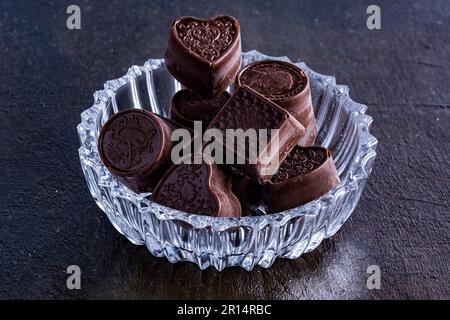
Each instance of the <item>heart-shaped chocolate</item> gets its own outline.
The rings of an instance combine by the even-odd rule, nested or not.
[[[329,191],[335,186],[339,184],[340,180],[329,149],[320,147],[302,147],[296,146],[289,154],[280,166],[278,171],[263,188],[263,193],[265,202],[268,207],[270,212],[278,212],[299,206],[317,198]]]
[[[189,17],[179,19],[176,25],[176,32],[178,37],[186,47],[189,50],[195,53],[201,57],[209,61],[215,61],[225,53],[229,49],[239,32],[238,27],[233,18],[226,16],[221,16],[205,20]]]
[[[241,65],[241,50],[240,27],[238,21],[232,17],[223,15],[205,19],[200,19],[193,17],[180,17],[173,23],[165,56],[165,62],[170,73],[187,88],[203,96],[212,97],[218,94],[232,83]]]
[[[218,217],[241,217],[241,209],[239,201],[231,190],[231,184],[229,179],[216,164],[211,161],[207,161],[200,164],[181,164],[172,166],[166,173],[155,188],[152,197],[153,201],[172,208],[190,213]]]

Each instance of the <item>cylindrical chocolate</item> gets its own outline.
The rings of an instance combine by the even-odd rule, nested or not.
[[[322,147],[311,147],[303,148],[298,146],[293,149],[289,155],[281,165],[277,173],[271,179],[268,183],[263,186],[263,196],[270,213],[278,212],[299,206],[309,202],[321,196],[340,183],[339,177],[332,158],[330,150]]]
[[[280,106],[292,114],[305,128],[306,132],[299,141],[297,145],[304,146],[309,146],[313,145],[317,136],[317,131],[315,117],[312,102],[309,80],[306,74],[302,69],[291,63],[273,60],[265,60],[255,62],[245,67],[239,74],[237,78],[237,86],[246,85]]]
[[[170,114],[171,112],[171,119],[176,122],[184,125],[190,128],[194,127],[194,121],[201,121],[205,128],[220,110],[230,97],[229,93],[225,91],[213,98],[204,98],[188,90],[180,90],[173,96],[172,100]]]
[[[171,141],[171,135],[173,127],[162,118],[153,113],[140,109],[126,109],[112,116],[103,126],[100,133],[98,143],[98,149],[101,159],[105,165],[114,176],[125,185],[136,192],[149,192],[170,164],[170,159],[172,146]]]

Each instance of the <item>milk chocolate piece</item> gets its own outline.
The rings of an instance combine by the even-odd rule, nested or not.
[[[305,72],[300,68],[293,64],[287,62],[271,60],[266,60],[253,63],[245,67],[238,75],[237,80],[237,85],[246,85],[280,106],[292,114],[306,129],[306,133],[298,143],[301,146],[309,146],[313,145],[317,136],[317,131],[314,110],[313,111],[309,80]]]
[[[230,172],[232,179],[232,190],[240,202],[242,210],[242,216],[249,216],[257,214],[257,209],[263,202],[261,186],[257,183],[241,172],[235,169]]]
[[[305,128],[292,116],[288,112],[256,92],[245,86],[241,86],[236,91],[209,125],[208,129],[217,129],[221,131],[225,140],[227,129],[241,129],[245,132],[249,129],[255,130],[256,143],[250,144],[248,140],[235,142],[231,151],[235,154],[235,158],[234,166],[260,183],[264,183],[269,180],[272,175],[275,174],[279,166],[305,132]],[[262,133],[266,133],[267,139],[267,144],[261,148],[259,145]],[[243,145],[245,150],[243,155],[239,150],[239,145]],[[229,144],[224,142],[225,150],[230,150]],[[277,129],[278,134],[272,135],[271,129]],[[249,156],[253,153],[256,153],[256,160]],[[244,163],[237,163],[237,159],[242,159]],[[278,137],[278,144],[275,142]]]
[[[218,217],[241,217],[241,209],[239,201],[236,196],[232,193],[231,186],[231,182],[229,178],[218,165],[210,161],[204,161],[200,164],[183,164],[173,165],[166,173],[155,188],[152,197],[153,201],[178,210],[196,214]]]
[[[212,99],[202,97],[188,90],[180,90],[172,97],[171,112],[171,119],[193,129],[194,121],[202,121],[207,126],[230,97],[228,92],[224,91]]]
[[[266,205],[271,213],[277,212],[293,208],[309,202],[323,195],[339,184],[340,180],[329,149],[318,147],[309,147],[305,148],[296,146],[281,165],[278,171],[263,188],[263,194]]]
[[[173,126],[160,117],[153,113],[140,109],[126,109],[112,116],[103,126],[100,133],[98,143],[99,154],[104,164],[115,177],[125,185],[136,192],[145,192],[150,191],[164,172],[170,165],[170,158],[172,146],[171,141],[171,135]]]
[[[241,43],[239,22],[235,18],[224,15],[203,19],[192,17],[180,17],[172,24],[165,56],[165,61],[168,71],[182,84],[187,88],[205,97],[214,97],[227,88],[234,80],[241,66]]]

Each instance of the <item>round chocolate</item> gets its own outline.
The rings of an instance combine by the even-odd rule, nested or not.
[[[171,145],[170,137],[172,129],[163,119],[152,113],[141,109],[126,109],[112,116],[103,126],[100,133],[98,143],[98,148],[100,157],[109,170],[126,185],[132,189],[139,192],[146,190],[153,184],[150,176],[158,170],[167,165],[167,161],[170,159]]]
[[[176,93],[172,99],[171,110],[171,118],[175,121],[188,126],[192,127],[194,121],[201,121],[209,125],[211,121],[230,97],[229,93],[225,91],[211,99],[202,97],[188,90],[181,90]]]
[[[103,126],[100,142],[102,152],[101,153],[105,163],[108,163],[110,167],[122,172],[139,170],[152,163],[156,158],[158,154],[155,150],[160,150],[162,137],[158,133],[157,123],[152,118],[143,112],[130,111],[115,116]]]
[[[262,95],[271,100],[285,99],[299,94],[307,87],[308,79],[303,70],[292,64],[280,61],[265,60],[253,63],[242,70],[238,77],[238,84],[248,86]]]
[[[282,61],[268,60],[263,60],[252,63],[243,69],[239,74],[236,81],[238,86],[244,85],[248,86],[266,98],[276,103],[294,116],[307,130],[305,135],[298,141],[298,145],[303,146],[309,146],[313,145],[317,136],[317,131],[315,118],[312,103],[311,92],[307,75],[302,69],[291,63]]]

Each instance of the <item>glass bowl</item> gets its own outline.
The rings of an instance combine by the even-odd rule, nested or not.
[[[249,271],[256,265],[266,268],[270,267],[277,257],[293,259],[316,248],[324,238],[333,236],[348,218],[356,206],[374,163],[377,139],[368,132],[372,118],[364,114],[367,107],[352,101],[348,94],[348,87],[336,84],[334,77],[322,75],[313,71],[302,62],[295,63],[305,70],[309,76],[313,103],[319,133],[316,143],[331,149],[341,181],[340,185],[321,197],[307,204],[279,213],[238,218],[217,218],[186,213],[157,204],[147,199],[148,194],[136,194],[115,179],[100,160],[97,149],[97,137],[102,126],[112,114],[126,108],[143,108],[164,116],[168,116],[171,96],[182,87],[167,71],[163,59],[150,59],[142,66],[132,66],[126,75],[118,79],[105,82],[104,89],[94,93],[95,104],[81,114],[81,122],[77,128],[81,144],[79,151],[81,166],[91,193],[98,206],[104,211],[115,228],[134,244],[144,244],[154,256],[167,258],[170,262],[191,261],[203,269],[213,266],[220,271],[227,267],[239,266]],[[243,54],[243,65],[259,60],[272,59],[291,61],[286,57],[269,57],[254,50]]]

